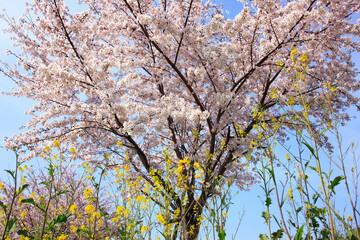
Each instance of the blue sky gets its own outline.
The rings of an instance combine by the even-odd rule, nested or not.
[[[266,232],[266,226],[263,219],[260,217],[263,207],[261,202],[258,196],[262,196],[259,186],[254,186],[250,192],[240,192],[233,200],[234,204],[230,210],[227,228],[228,235],[227,239],[232,239],[231,234],[235,232],[242,211],[245,210],[245,215],[240,226],[236,239],[245,240],[258,239],[258,234]],[[29,117],[24,114],[24,111],[28,109],[32,106],[32,102],[26,99],[21,99],[10,96],[0,95],[0,106],[1,112],[0,125],[0,177],[5,177],[1,169],[12,169],[14,166],[14,154],[9,151],[5,151],[2,147],[4,142],[3,139],[4,136],[10,136],[14,133],[19,132],[19,127],[26,124]],[[350,114],[359,117],[352,121],[345,127],[342,130],[345,146],[352,141],[357,142],[360,138],[360,114],[351,108]],[[1,8],[6,9],[8,15],[17,18],[25,11],[24,0],[12,0],[8,1],[2,0]],[[233,17],[242,9],[242,5],[239,1],[233,0],[215,0],[216,3],[223,3],[224,7],[230,12],[229,16]],[[13,49],[11,41],[8,35],[0,34],[0,60],[9,61],[9,57],[5,56],[5,49]],[[10,91],[15,85],[8,79],[0,74],[0,91]],[[359,53],[354,57],[357,68],[360,68],[359,57]],[[0,20],[0,28],[3,29],[6,27],[6,23]]]

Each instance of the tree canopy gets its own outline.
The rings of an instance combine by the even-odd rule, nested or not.
[[[233,19],[228,19],[220,6],[199,0],[79,0],[83,12],[75,12],[67,6],[67,0],[33,0],[23,17],[16,21],[5,16],[17,47],[21,49],[21,54],[14,54],[19,61],[13,66],[3,63],[1,71],[19,86],[12,94],[29,98],[37,102],[28,113],[33,117],[28,123],[26,132],[8,139],[7,147],[26,147],[29,151],[28,158],[42,154],[46,140],[56,140],[76,146],[78,157],[89,162],[99,161],[104,153],[112,154],[115,164],[129,164],[134,177],[140,176],[153,186],[160,184],[162,193],[171,199],[173,211],[180,208],[184,229],[196,225],[201,211],[212,194],[211,190],[219,177],[234,179],[239,189],[245,189],[255,182],[253,171],[247,166],[257,159],[251,155],[251,148],[259,133],[253,130],[256,125],[265,123],[271,128],[275,128],[278,121],[285,123],[294,113],[278,106],[278,98],[286,99],[295,106],[300,103],[298,88],[314,101],[309,111],[314,124],[322,119],[321,102],[318,97],[322,95],[324,88],[336,88],[338,93],[331,98],[335,111],[346,121],[346,109],[360,100],[353,94],[360,88],[351,54],[360,50],[359,42],[352,39],[360,36],[360,24],[353,17],[360,7],[360,0],[313,0],[283,1],[265,0],[243,1],[243,10]],[[182,165],[181,171],[185,178],[185,186],[179,190],[176,169]],[[285,129],[292,126],[282,124],[279,138],[286,139]],[[164,176],[165,171],[174,173],[167,180]],[[187,237],[193,240],[197,230]],[[197,178],[197,172],[202,172],[204,176]],[[303,80],[299,83],[295,82],[296,77]]]

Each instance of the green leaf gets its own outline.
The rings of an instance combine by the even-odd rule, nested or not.
[[[268,193],[269,194],[276,188],[273,188],[269,190]]]
[[[15,218],[10,220],[9,220],[6,231],[6,235],[14,229],[16,225],[16,222],[19,221]]]
[[[225,230],[222,230],[222,231],[218,233],[219,240],[225,240],[226,235]]]
[[[225,230],[224,230],[220,232],[219,232],[218,236],[220,240],[225,240],[225,236],[226,236]]]
[[[27,199],[23,199],[22,198],[21,203],[26,203],[31,204],[39,209],[44,212],[45,212],[45,209],[39,206],[33,199],[34,198],[29,198]]]
[[[271,198],[267,197],[265,203],[265,204],[268,208],[270,206],[272,202]]]
[[[290,219],[289,218],[289,223],[295,228],[296,228],[296,224]]]
[[[309,145],[308,143],[304,142],[302,142],[310,151],[314,157],[316,157],[315,153],[314,148]]]
[[[1,206],[6,214],[6,209],[7,209],[6,205],[1,201],[0,202],[0,208]]]
[[[270,217],[270,215],[267,211],[263,211],[261,216],[267,221],[265,222],[269,221]]]
[[[283,235],[283,231],[284,230],[281,229],[277,230],[278,231],[272,233],[271,235],[274,240],[278,239],[282,239],[281,238]]]
[[[304,208],[302,207],[298,207],[300,208],[296,209],[296,213],[298,213]]]
[[[55,196],[52,198],[56,198],[57,196],[70,192],[68,190],[65,190],[57,192]]]
[[[294,239],[295,240],[302,240],[303,231],[304,225],[302,225],[299,230],[298,230],[296,235]]]
[[[111,230],[109,226],[106,226],[106,230],[108,234],[111,234]]]
[[[315,205],[316,203],[320,197],[320,194],[318,193],[314,193],[316,194],[313,194],[312,198],[314,202]]]
[[[27,199],[23,199],[22,198],[21,203],[28,203],[34,205],[36,204],[33,199],[34,198],[29,198]]]
[[[29,185],[30,184],[25,184],[21,186],[18,191],[18,194],[21,194]]]
[[[274,171],[269,168],[265,168],[267,171],[268,169],[268,171],[274,180],[275,178]]]
[[[89,230],[88,232],[88,229],[84,229],[80,228],[75,231],[78,233],[83,232],[88,234]],[[119,229],[119,231],[120,231],[120,230]]]
[[[309,168],[313,170],[317,173],[319,173],[319,171],[317,167],[309,166]]]
[[[226,196],[225,194],[221,199],[221,205],[223,205],[225,207],[229,206],[228,205],[226,202],[226,198],[225,200]]]
[[[66,222],[67,222],[68,218],[69,217],[63,214],[61,215],[56,216],[50,224],[51,225],[55,226],[59,226]]]
[[[322,239],[326,240],[324,239],[329,239],[330,240],[331,233],[329,229],[325,228],[320,231],[320,232],[322,236]]]
[[[272,216],[279,227],[280,229],[282,226],[274,214],[272,214]]]
[[[54,175],[54,166],[51,164],[50,163],[48,170],[49,174],[53,179]]]
[[[26,237],[30,239],[34,239],[34,237],[28,235],[30,234],[27,233],[30,233],[26,230],[18,230],[17,233],[18,235]]]
[[[359,240],[357,233],[357,231],[355,227],[354,229],[351,229],[353,230],[347,232],[346,235],[346,240]],[[360,228],[359,229],[360,231]]]
[[[109,214],[105,211],[102,210],[101,213],[100,217],[108,216]]]
[[[316,97],[315,97],[312,99],[307,103],[305,105],[306,108],[309,108],[311,104],[315,101]]]
[[[331,186],[327,187],[335,193],[334,188],[338,185],[339,185],[341,181],[345,179],[345,177],[341,175],[336,177],[335,177],[333,181],[330,181],[330,185]]]
[[[318,137],[319,136],[321,136],[322,135],[329,130],[329,128],[327,128],[323,130],[319,133]]]
[[[215,212],[212,208],[211,211],[211,217],[215,219]]]
[[[269,240],[268,236],[265,234],[260,234],[259,237],[260,240]]]
[[[11,178],[15,179],[14,173],[16,172],[9,170],[3,170],[8,173],[13,177]]]
[[[28,236],[28,231],[26,230],[21,230],[17,231],[17,233],[18,234],[22,236]]]
[[[158,231],[164,238],[165,240],[166,236],[164,234],[163,232],[162,234],[162,232],[158,230]]]

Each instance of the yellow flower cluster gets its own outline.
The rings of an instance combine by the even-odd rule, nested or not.
[[[70,206],[69,211],[73,214],[75,214],[76,208],[77,210],[77,206],[78,205],[74,204]]]
[[[160,214],[159,214],[154,218],[158,220],[158,222],[162,223],[163,224],[167,223],[166,222],[164,219],[164,217]]]
[[[87,205],[85,208],[85,214],[91,214],[95,211],[95,207],[92,205]]]
[[[292,189],[288,189],[288,191],[286,195],[292,200],[293,200],[293,198]]]
[[[85,188],[84,194],[86,199],[90,199],[88,198],[92,197],[93,193],[93,190],[89,188],[87,188],[86,190]]]

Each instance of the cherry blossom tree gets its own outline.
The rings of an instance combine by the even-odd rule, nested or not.
[[[195,239],[199,233],[202,212],[220,179],[234,179],[239,189],[247,189],[256,180],[249,164],[256,159],[251,156],[250,146],[257,135],[253,128],[258,124],[267,123],[270,127],[287,114],[278,105],[277,97],[290,100],[295,107],[299,101],[297,87],[314,100],[309,112],[315,124],[322,119],[321,103],[318,99],[324,87],[335,87],[337,91],[332,100],[335,110],[345,121],[348,117],[345,110],[360,100],[353,94],[360,88],[350,53],[360,50],[359,43],[351,38],[360,36],[360,24],[353,17],[360,7],[360,0],[303,0],[293,1],[265,0],[243,1],[243,10],[233,19],[228,19],[221,8],[213,3],[194,0],[79,0],[80,13],[68,8],[66,0],[33,0],[23,17],[16,21],[5,16],[16,47],[22,50],[20,54],[11,53],[19,60],[13,67],[4,62],[1,71],[19,86],[12,94],[29,98],[37,103],[27,113],[33,116],[26,126],[27,131],[8,139],[6,147],[22,146],[30,151],[27,157],[31,158],[42,153],[47,140],[60,140],[63,144],[76,145],[78,157],[89,162],[99,161],[104,152],[112,155],[118,165],[129,164],[135,177],[141,176],[171,201],[171,211],[179,213],[176,217],[169,217],[166,222],[174,225],[173,239],[180,235],[185,239]],[[293,75],[300,71],[305,76],[302,84],[296,86]],[[179,167],[185,184],[181,189],[175,186],[180,181],[175,174]],[[283,128],[280,137],[287,139]],[[166,180],[165,172],[172,173]]]

